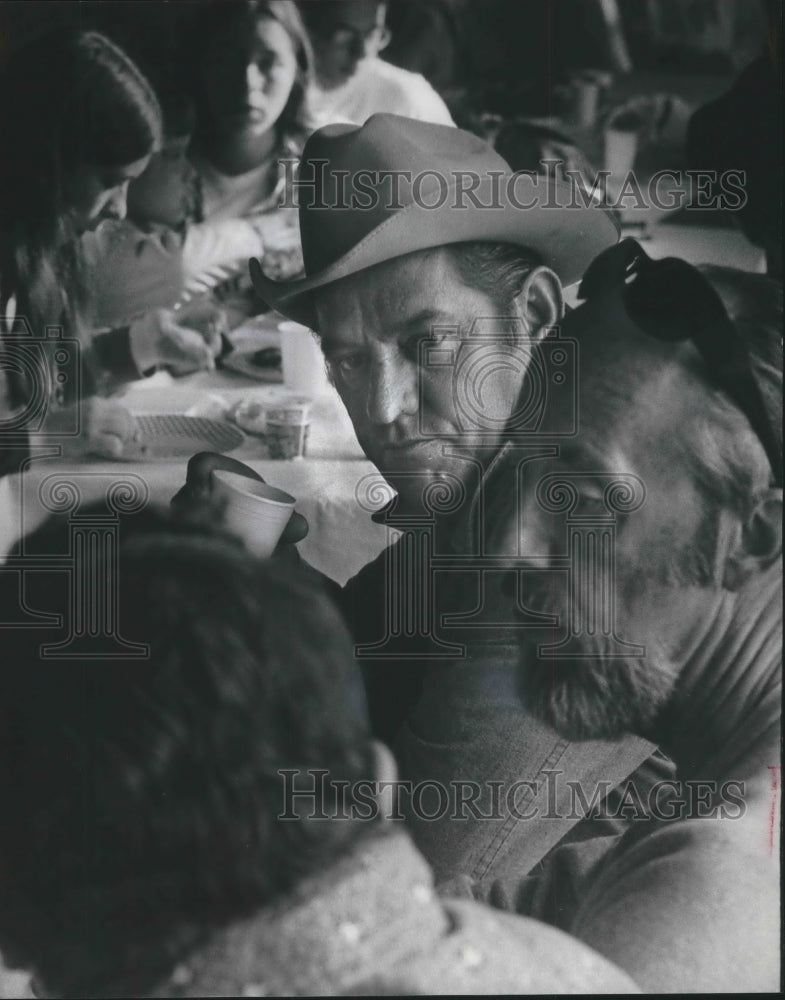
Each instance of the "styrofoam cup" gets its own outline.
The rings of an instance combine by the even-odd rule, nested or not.
[[[584,128],[592,126],[596,122],[600,91],[600,83],[592,78],[577,78],[574,83],[574,97],[573,116],[577,125]]]
[[[266,558],[272,554],[289,520],[295,504],[295,498],[281,490],[245,476],[221,470],[212,472],[214,494],[225,503],[224,512],[225,523],[229,530],[241,537],[249,550],[259,557]]]
[[[270,458],[282,460],[302,458],[306,452],[310,426],[309,414],[312,402],[308,397],[295,396],[268,408],[266,416],[266,431],[265,435]]]
[[[605,130],[605,168],[609,171],[612,178],[618,183],[622,183],[634,166],[638,145],[638,131],[618,129],[610,127]]]
[[[307,326],[291,321],[286,321],[279,324],[283,377],[285,386],[297,392],[305,392],[312,396],[319,396],[329,391],[330,386],[326,371],[325,360],[316,336]]]

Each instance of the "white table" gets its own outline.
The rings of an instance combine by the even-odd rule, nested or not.
[[[297,546],[305,560],[341,584],[377,555],[389,541],[389,529],[372,522],[366,500],[364,510],[357,498],[366,494],[369,482],[383,483],[374,466],[364,458],[340,400],[333,390],[315,402],[307,458],[290,461],[274,461],[265,457],[261,440],[248,436],[244,444],[229,454],[249,464],[268,481],[297,497],[297,509],[309,521],[309,535]],[[175,459],[164,462],[116,462],[108,461],[70,462],[35,461],[24,475],[0,479],[0,556],[21,536],[36,527],[48,515],[47,500],[57,483],[73,484],[85,502],[103,498],[110,483],[124,480],[149,497],[150,502],[166,504],[185,481],[187,459]],[[176,381],[158,376],[129,388],[122,401],[135,413],[182,413],[209,408],[211,395],[230,400],[259,388],[260,383],[220,372],[205,372]],[[392,495],[388,488],[376,496],[377,506]]]
[[[622,237],[629,236],[638,240],[646,253],[655,260],[672,256],[681,258],[694,265],[707,264],[737,268],[745,271],[766,274],[765,251],[751,243],[739,229],[705,226],[685,225],[672,222],[660,222],[647,227],[642,233],[634,230],[622,231]],[[565,290],[565,300],[571,308],[580,304],[577,295],[580,283],[575,283]]]
[[[710,264],[737,268],[741,270],[766,274],[765,251],[751,243],[739,229],[710,226],[682,225],[672,222],[663,222],[651,227],[644,235],[641,244],[649,255],[657,259],[668,256],[680,257],[692,264]]]

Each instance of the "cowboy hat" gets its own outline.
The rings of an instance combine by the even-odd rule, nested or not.
[[[487,142],[465,131],[390,114],[375,114],[362,126],[331,124],[314,132],[305,146],[295,187],[298,193],[300,230],[306,277],[284,283],[266,278],[257,259],[249,261],[255,291],[275,310],[314,329],[317,321],[312,298],[312,291],[377,264],[419,250],[468,241],[511,243],[531,250],[568,285],[578,280],[595,255],[618,241],[618,228],[612,216],[602,207],[577,196],[571,185],[529,172],[514,172]]]

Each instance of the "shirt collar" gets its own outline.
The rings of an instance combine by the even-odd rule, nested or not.
[[[366,837],[328,872],[306,881],[289,895],[255,914],[251,919],[237,923],[213,937],[209,944],[175,969],[171,977],[152,994],[165,997],[303,995],[339,993],[401,960],[402,955],[434,945],[449,929],[448,919],[434,894],[432,872],[405,832],[394,829]]]

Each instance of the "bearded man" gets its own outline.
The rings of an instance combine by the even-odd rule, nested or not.
[[[678,780],[653,790],[650,821],[638,823],[593,867],[574,845],[555,852],[545,883],[489,888],[490,898],[549,918],[621,965],[646,992],[775,991],[779,982],[778,806],[781,720],[782,288],[764,277],[719,268],[701,272],[679,260],[651,261],[633,240],[602,253],[589,269],[580,288],[585,302],[563,324],[580,345],[581,428],[548,459],[514,460],[503,473],[511,489],[495,488],[492,496],[505,499],[489,514],[495,546],[526,581],[527,608],[550,617],[550,627],[522,631],[518,689],[527,709],[571,739],[609,739],[626,732],[638,733],[664,748],[676,764]],[[545,439],[562,440],[573,414],[555,398],[540,427]],[[514,588],[508,594],[510,616],[520,615]]]

